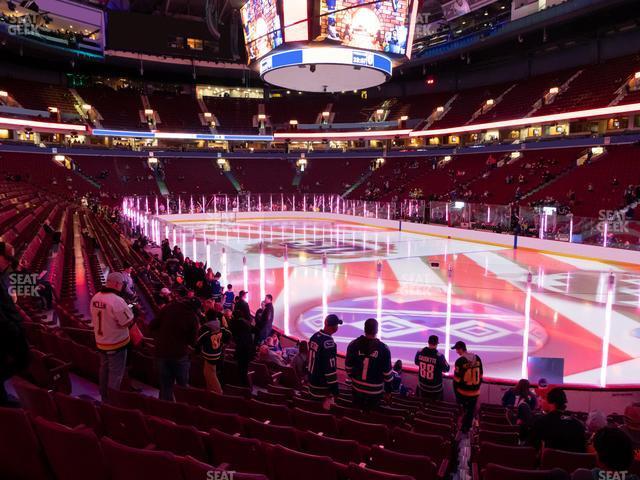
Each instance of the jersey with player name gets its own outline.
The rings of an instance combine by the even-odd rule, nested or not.
[[[390,392],[392,384],[393,376],[391,362],[391,355],[388,347],[378,339],[367,338],[363,335],[351,342],[348,347],[345,362],[346,371],[351,381],[352,389],[356,392],[367,395],[380,395],[385,391]]]
[[[470,352],[466,352],[456,360],[454,374],[454,386],[457,393],[464,396],[479,396],[483,375],[483,366],[480,357]]]
[[[419,387],[422,392],[429,393],[440,393],[443,389],[443,373],[449,371],[450,367],[444,356],[434,348],[426,347],[416,353],[415,363],[419,368],[418,374],[419,376]]]
[[[315,398],[323,398],[329,395],[338,395],[338,382],[336,366],[337,348],[332,336],[321,330],[313,335],[309,341],[309,354],[307,364],[307,368],[309,384],[309,394]]]

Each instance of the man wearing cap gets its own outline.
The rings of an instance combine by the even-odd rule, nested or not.
[[[464,408],[464,413],[461,431],[466,434],[471,427],[480,391],[483,375],[483,367],[482,362],[479,356],[467,350],[466,344],[459,340],[452,348],[459,356],[455,363],[454,374],[454,392],[458,402]]]
[[[223,393],[218,377],[218,371],[222,364],[225,345],[231,340],[231,334],[226,328],[222,328],[219,318],[220,313],[210,309],[206,314],[206,322],[200,329],[196,343],[196,347],[200,355],[204,362],[204,376],[208,390],[212,391],[219,394]]]
[[[131,309],[121,295],[125,281],[121,273],[113,272],[107,278],[105,286],[91,299],[90,310],[96,343],[101,359],[100,365],[99,386],[101,396],[103,401],[108,401],[108,389],[119,390],[125,373],[127,354],[127,349],[130,342],[129,330],[134,322],[134,315]]]
[[[337,347],[332,337],[338,330],[339,325],[343,325],[343,321],[334,314],[328,314],[324,321],[324,327],[313,335],[310,339],[308,344],[309,350],[307,365],[309,393],[312,399],[322,401],[338,395],[338,383],[336,362],[337,356]]]
[[[439,341],[439,338],[435,335],[431,335],[428,340],[428,345],[416,353],[415,359],[415,363],[419,368],[419,386],[418,390],[420,397],[433,400],[442,400],[443,396],[443,373],[449,372],[450,367],[443,354],[439,353],[437,349]]]
[[[160,383],[159,396],[161,400],[173,401],[173,387],[175,383],[186,387],[189,379],[190,360],[189,353],[196,340],[199,327],[199,313],[201,309],[201,302],[196,298],[187,298],[188,292],[184,289],[177,291],[181,297],[164,306],[155,318],[150,322],[149,326],[155,340],[155,355],[158,363],[159,379]]]
[[[354,340],[348,345],[345,362],[345,368],[351,382],[353,401],[354,405],[366,411],[370,410],[378,406],[384,394],[391,395],[393,376],[390,349],[376,337],[379,327],[377,319],[370,318],[365,321],[364,328],[364,334]]]
[[[11,290],[11,275],[17,263],[14,257],[14,251],[10,244],[0,241],[0,406],[9,404],[9,398],[4,387],[4,382],[20,371],[27,367],[29,362],[29,348],[25,333],[23,329],[22,319],[16,308]]]

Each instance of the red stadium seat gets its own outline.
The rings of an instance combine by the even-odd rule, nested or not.
[[[294,449],[300,449],[300,438],[297,430],[292,427],[275,425],[250,418],[246,421],[245,426],[248,436],[252,437],[271,444],[277,444]]]
[[[340,434],[342,438],[345,438],[355,440],[365,445],[385,445],[389,443],[389,430],[386,425],[361,422],[344,416],[339,423]]]
[[[416,480],[413,476],[382,472],[353,463],[350,463],[348,470],[348,478],[351,480]]]
[[[396,451],[420,455],[426,455],[438,463],[452,458],[452,449],[451,442],[440,436],[436,435],[423,434],[410,431],[400,428],[394,428],[391,434],[391,448]]]
[[[268,474],[269,470],[267,455],[263,445],[258,439],[244,438],[234,435],[230,435],[215,429],[210,430],[209,444],[213,461],[215,465],[225,464],[229,465],[228,469],[256,473]]]
[[[132,392],[128,392],[121,390],[117,390],[109,389],[108,393],[109,403],[114,406],[126,409],[136,409],[143,412],[147,411],[147,397],[139,393]]]
[[[300,478],[302,476],[308,480],[338,480],[338,469],[330,457],[307,454],[276,445],[271,452],[273,465],[273,480],[292,480]]]
[[[109,480],[109,476],[99,439],[93,431],[86,428],[78,428],[74,429],[37,417],[34,421],[34,426],[47,458],[57,480],[84,480],[89,478],[97,480]]]
[[[545,468],[549,469],[556,468],[560,468],[570,473],[580,468],[590,469],[595,468],[597,459],[595,454],[587,453],[578,453],[547,448],[544,448],[541,457],[541,468]]]
[[[42,417],[54,421],[58,421],[58,413],[56,404],[48,391],[31,384],[21,379],[13,378],[13,385],[23,407],[27,410],[35,417]]]
[[[64,424],[70,427],[84,426],[90,428],[98,434],[101,434],[101,421],[95,404],[91,401],[56,392],[53,396],[55,402],[59,413],[59,420]]]
[[[506,467],[494,464],[488,464],[483,473],[483,480],[503,480],[507,479],[512,480],[569,480],[569,475],[562,470],[557,469],[553,470],[531,470]]]
[[[514,446],[518,445],[519,438],[517,433],[509,432],[500,432],[485,430],[480,429],[478,435],[480,443],[488,442],[505,445],[510,445]]]
[[[455,429],[452,425],[447,425],[440,423],[436,423],[418,419],[414,419],[412,423],[414,432],[432,435],[438,435],[442,436],[446,438],[453,438]]]
[[[100,410],[105,435],[118,442],[136,448],[144,448],[151,444],[151,436],[146,423],[144,415],[138,410],[125,409],[103,404]]]
[[[28,414],[23,409],[4,408],[0,407],[0,478],[14,480],[48,480],[53,478],[45,463],[44,457],[37,437],[32,428]]]
[[[209,473],[218,470],[212,466],[197,460],[191,457],[187,456],[180,459],[180,465],[184,480],[208,480],[208,478],[216,478]],[[270,480],[265,475],[259,474],[242,473],[233,470],[233,474],[229,473],[225,476],[238,480]],[[224,478],[221,473],[218,478]],[[222,472],[225,470],[219,470]]]
[[[362,459],[362,451],[364,450],[357,441],[351,440],[334,438],[310,432],[305,432],[302,437],[302,447],[304,451],[317,455],[322,455],[330,457],[335,461],[346,465],[351,462],[360,463]]]
[[[212,428],[215,428],[221,431],[229,434],[244,433],[244,423],[243,418],[236,414],[217,412],[205,409],[201,407],[196,407],[194,425],[204,431],[208,431]]]
[[[146,417],[147,425],[150,431],[153,443],[158,450],[165,450],[178,455],[189,455],[202,461],[207,461],[208,457],[206,448],[207,434],[199,431],[194,426],[178,425],[168,420],[154,417]]]
[[[440,476],[435,463],[427,456],[402,453],[375,446],[371,449],[369,464],[373,469],[400,474],[413,476],[416,480],[435,480],[436,478],[444,476],[444,470]]]
[[[485,468],[487,464],[491,463],[514,468],[529,469],[536,469],[538,461],[538,453],[536,449],[532,447],[525,447],[504,445],[488,442],[482,442],[476,455],[473,457],[477,459],[477,468],[481,471]]]
[[[271,423],[281,425],[292,425],[292,417],[290,409],[286,406],[282,405],[274,405],[253,399],[247,402],[249,411],[248,414],[251,418],[264,421],[269,420]]]
[[[157,480],[171,480],[182,479],[182,474],[179,461],[173,454],[166,452],[135,448],[120,444],[108,438],[103,438],[101,442],[105,457],[109,466],[109,470],[111,475],[111,480],[129,480],[147,478]]]
[[[298,408],[292,408],[293,420],[295,427],[301,430],[308,430],[317,433],[322,433],[329,436],[336,436],[338,433],[338,425],[335,416],[325,413],[317,413],[311,412]]]
[[[250,387],[238,386],[229,384],[223,385],[223,391],[225,395],[231,395],[243,397],[246,399],[250,399],[254,396],[252,394],[252,390]]]

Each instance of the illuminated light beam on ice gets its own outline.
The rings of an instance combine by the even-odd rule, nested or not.
[[[607,385],[607,373],[609,353],[610,338],[611,334],[612,310],[615,292],[615,276],[611,273],[609,276],[607,296],[605,311],[605,325],[603,337],[602,356],[600,375],[600,386],[604,389]]]
[[[531,320],[530,316],[531,306],[531,297],[532,293],[531,289],[532,279],[532,275],[529,271],[527,278],[527,289],[526,293],[524,317],[523,340],[521,372],[521,378],[528,379],[528,366],[529,344],[529,340]]]

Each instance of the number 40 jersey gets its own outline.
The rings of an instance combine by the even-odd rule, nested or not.
[[[471,397],[479,395],[483,376],[483,366],[480,357],[470,352],[466,352],[455,361],[454,381],[454,386],[457,394],[464,396]]]

